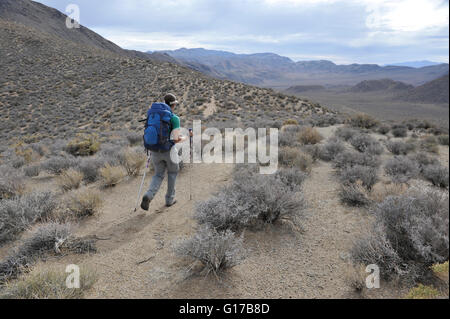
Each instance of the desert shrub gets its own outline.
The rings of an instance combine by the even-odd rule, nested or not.
[[[71,232],[69,225],[56,223],[46,223],[48,224],[43,224],[36,229],[30,237],[25,240],[23,244],[4,260],[0,262],[0,283],[3,283],[8,280],[17,276],[23,269],[33,264],[46,253],[50,251],[55,251],[56,247],[68,239],[69,239]]]
[[[276,174],[276,177],[282,181],[285,185],[289,187],[291,191],[300,191],[302,185],[307,178],[308,176],[306,173],[297,168],[279,168]]]
[[[126,136],[127,139],[131,147],[132,146],[139,145],[143,143],[143,135],[138,133],[133,132],[129,132]]]
[[[383,135],[385,135],[389,133],[391,129],[392,128],[388,125],[380,125],[378,128],[377,132]]]
[[[100,143],[96,135],[79,135],[78,137],[70,141],[69,142],[66,147],[66,151],[71,154],[75,156],[88,156],[93,155],[99,151],[100,147]]]
[[[393,183],[386,184],[382,183],[377,183],[372,187],[369,198],[374,201],[379,203],[384,201],[388,196],[399,196],[404,194],[407,192],[409,188],[407,184]]]
[[[345,151],[345,147],[343,143],[337,139],[330,139],[326,144],[321,147],[320,151],[319,158],[325,161],[332,161],[339,154]]]
[[[378,181],[377,168],[358,165],[353,166],[345,168],[339,172],[339,178],[342,184],[354,184],[359,180],[366,189],[371,190],[374,184]]]
[[[279,149],[279,162],[281,166],[292,167],[296,167],[300,169],[305,172],[310,172],[312,167],[313,161],[312,157],[308,154],[307,154],[296,148],[288,147],[283,147]]]
[[[323,139],[323,137],[315,128],[309,127],[305,127],[298,133],[297,137],[299,142],[303,145],[311,145],[320,143]]]
[[[356,165],[366,166],[373,167],[380,167],[380,162],[378,158],[370,154],[365,153],[361,153],[353,151],[344,151],[336,156],[333,161],[334,166],[339,169],[342,169],[348,167],[352,167]]]
[[[437,164],[433,165],[429,165],[424,168],[423,173],[424,178],[429,181],[435,186],[443,188],[447,188],[449,185],[449,171],[448,167],[445,167],[440,164],[436,165]]]
[[[73,193],[69,198],[67,203],[67,207],[70,212],[76,215],[76,217],[80,218],[93,215],[96,213],[102,202],[99,192],[88,189],[84,189]]]
[[[342,202],[348,205],[353,206],[365,206],[371,203],[369,199],[368,200],[367,191],[360,180],[354,183],[342,184],[339,193],[340,198]]]
[[[449,135],[440,135],[439,137],[438,135],[438,140],[440,145],[447,146],[449,146]]]
[[[439,154],[438,139],[433,136],[428,136],[420,141],[419,144],[420,149],[423,151],[436,154]]]
[[[350,126],[355,127],[367,129],[370,129],[378,125],[379,122],[370,116],[369,115],[360,113],[355,115],[350,118],[348,122]]]
[[[405,126],[397,125],[395,126],[393,126],[391,132],[392,133],[394,137],[400,138],[403,137],[407,137],[408,131],[406,127]]]
[[[424,153],[418,152],[420,153],[413,154],[408,156],[411,160],[411,161],[415,162],[419,165],[419,169],[422,174],[426,166],[431,165],[439,165],[440,163],[438,159],[434,157],[431,157]]]
[[[41,142],[37,143],[34,143],[30,145],[31,149],[40,156],[42,157],[48,154],[51,151]]]
[[[305,207],[305,203],[302,195],[291,191],[291,186],[288,186],[282,181],[275,176],[265,176],[257,174],[246,178],[240,178],[211,198],[199,204],[196,209],[195,214],[195,218],[199,224],[206,224],[218,230],[227,230],[225,229],[237,230],[246,227],[252,227],[257,226],[263,223],[273,223],[279,220],[288,220],[297,223]]]
[[[48,266],[40,265],[36,265],[32,271],[20,277],[14,282],[7,283],[0,292],[0,299],[78,299],[83,298],[84,294],[91,289],[97,279],[96,273],[83,267],[80,271],[80,288],[74,289],[67,288],[66,282],[67,274],[64,269],[54,267],[48,268]]]
[[[449,228],[449,207],[448,194],[440,191],[416,191],[404,195],[388,197],[380,204],[375,207],[374,212],[376,219],[373,230],[369,236],[361,238],[356,244],[352,251],[353,259],[362,264],[376,264],[380,267],[382,278],[387,279],[398,277],[416,282],[431,273],[431,265],[448,260],[449,253],[448,238]]]
[[[301,147],[301,150],[305,152],[306,154],[310,155],[314,163],[319,159],[320,159],[321,153],[321,149],[320,145],[305,145]]]
[[[56,196],[50,192],[37,192],[25,195],[22,197],[0,201],[0,244],[11,240],[15,239],[16,235],[25,230],[28,226],[45,219],[53,213],[57,207],[57,203]]]
[[[60,188],[64,191],[68,191],[74,189],[78,189],[80,186],[83,180],[83,174],[79,171],[71,168],[69,169],[64,171],[58,176],[57,181],[58,184]]]
[[[313,126],[322,127],[327,127],[342,123],[342,119],[337,116],[339,115],[333,114],[314,114],[308,119],[309,123]]]
[[[106,188],[108,187],[112,187],[116,185],[122,181],[122,180],[126,175],[126,173],[122,167],[114,166],[110,166],[108,163],[107,165],[101,168],[100,171],[101,181],[101,185]]]
[[[281,131],[279,134],[279,145],[280,147],[289,146],[293,146],[298,143],[296,135],[296,133],[292,133],[288,131]]]
[[[110,144],[103,144],[100,151],[99,152],[97,157],[103,161],[111,166],[118,166],[120,165],[122,160],[123,160],[123,152],[122,148],[116,145]]]
[[[357,135],[360,134],[360,131],[352,128],[345,127],[341,127],[336,130],[336,136],[341,139],[345,141],[349,141],[352,137]]]
[[[175,253],[179,256],[191,258],[202,263],[204,270],[208,273],[212,271],[217,274],[226,269],[231,268],[238,264],[244,258],[243,241],[243,237],[236,237],[234,233],[229,230],[223,232],[219,232],[212,228],[208,227],[201,227],[192,237],[183,239],[177,242],[174,247]]]
[[[10,164],[13,168],[18,169],[22,168],[26,163],[25,159],[23,157],[13,156],[14,157],[9,160]]]
[[[40,174],[41,166],[38,164],[33,164],[35,165],[31,165],[24,168],[24,172],[25,176],[30,177],[36,177]]]
[[[11,198],[23,194],[25,190],[25,180],[24,176],[17,171],[7,166],[0,166],[0,200]]]
[[[47,160],[42,163],[42,169],[52,174],[58,175],[62,173],[64,171],[77,166],[77,161],[75,157],[69,156],[63,156],[59,155],[61,156],[55,156],[51,157]]]
[[[384,167],[386,174],[392,178],[393,182],[398,183],[405,183],[412,179],[417,177],[420,171],[420,168],[417,162],[412,161],[412,160],[405,156],[396,156],[388,160],[387,161]]]
[[[360,134],[353,136],[350,140],[350,144],[358,151],[363,153],[366,152],[369,154],[378,155],[380,155],[383,151],[381,144],[369,135],[367,134]]]
[[[99,171],[101,167],[105,166],[105,160],[101,158],[93,157],[89,157],[91,158],[83,158],[80,162],[77,168],[83,175],[83,180],[87,183],[92,183],[96,181],[99,177]]]
[[[388,141],[386,144],[387,149],[393,154],[396,155],[406,155],[410,152],[414,150],[415,146],[411,143],[406,143],[399,141]]]
[[[431,286],[426,286],[422,284],[418,284],[418,286],[414,288],[411,289],[408,293],[406,297],[406,299],[435,299],[439,297],[440,296],[440,292],[438,290]]]
[[[145,154],[134,149],[125,149],[122,155],[121,164],[124,168],[126,171],[128,176],[137,176],[140,172],[146,161],[146,157]]]

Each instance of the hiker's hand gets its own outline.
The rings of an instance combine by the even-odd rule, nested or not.
[[[187,137],[185,136],[181,136],[181,134],[178,138],[178,140],[175,140],[175,142],[176,144],[181,143],[187,140]]]

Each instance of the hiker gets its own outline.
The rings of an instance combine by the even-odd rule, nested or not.
[[[151,152],[151,159],[155,172],[148,190],[143,197],[141,204],[142,209],[148,211],[150,203],[158,191],[164,179],[166,169],[168,174],[168,187],[165,199],[166,207],[171,207],[176,203],[175,196],[175,186],[177,175],[179,171],[179,164],[172,161],[171,154],[171,151],[175,144],[186,141],[187,137],[180,134],[180,118],[171,111],[179,104],[174,94],[168,93],[164,99],[164,103],[153,103],[150,109],[149,108],[144,137],[145,148]],[[172,156],[178,156],[176,151]]]

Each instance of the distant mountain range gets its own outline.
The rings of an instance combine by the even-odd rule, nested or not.
[[[442,63],[424,60],[422,61],[414,61],[406,62],[396,63],[386,64],[389,66],[403,66],[417,68],[442,64]]]
[[[389,97],[394,101],[404,101],[417,103],[438,104],[449,104],[449,74],[421,85],[416,87],[402,82],[389,79],[373,80],[364,80],[353,86],[347,87],[328,89],[324,86],[314,85],[293,86],[283,91],[288,94],[299,95],[305,94],[307,96],[316,92],[322,92],[342,94],[343,93],[354,93],[354,96],[362,96],[366,93],[372,93],[374,92],[380,96]]]
[[[178,50],[166,51],[158,51],[170,56],[178,61],[189,65],[195,69],[216,77],[233,80],[255,85],[284,89],[296,85],[322,85],[326,86],[345,85],[354,85],[364,80],[377,80],[389,78],[395,81],[400,81],[413,85],[420,85],[444,75],[449,72],[449,65],[445,63],[417,68],[408,66],[381,66],[374,64],[361,64],[339,65],[327,60],[295,62],[289,58],[272,53],[238,54],[224,51],[208,50],[202,48],[190,49],[183,48]]]

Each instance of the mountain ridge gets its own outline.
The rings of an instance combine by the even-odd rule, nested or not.
[[[202,48],[189,49],[181,48],[182,49],[157,51],[165,53],[180,61],[187,63],[192,62],[206,66],[215,73],[210,75],[255,85],[286,88],[296,85],[334,85],[338,84],[355,85],[364,80],[380,80],[388,78],[414,85],[420,85],[443,75],[449,70],[449,65],[445,63],[437,65],[427,66],[420,68],[415,68],[407,66],[396,66],[392,65],[382,66],[375,64],[356,64],[339,65],[329,60],[294,61],[289,58],[273,53],[239,54],[226,51],[209,50]]]

